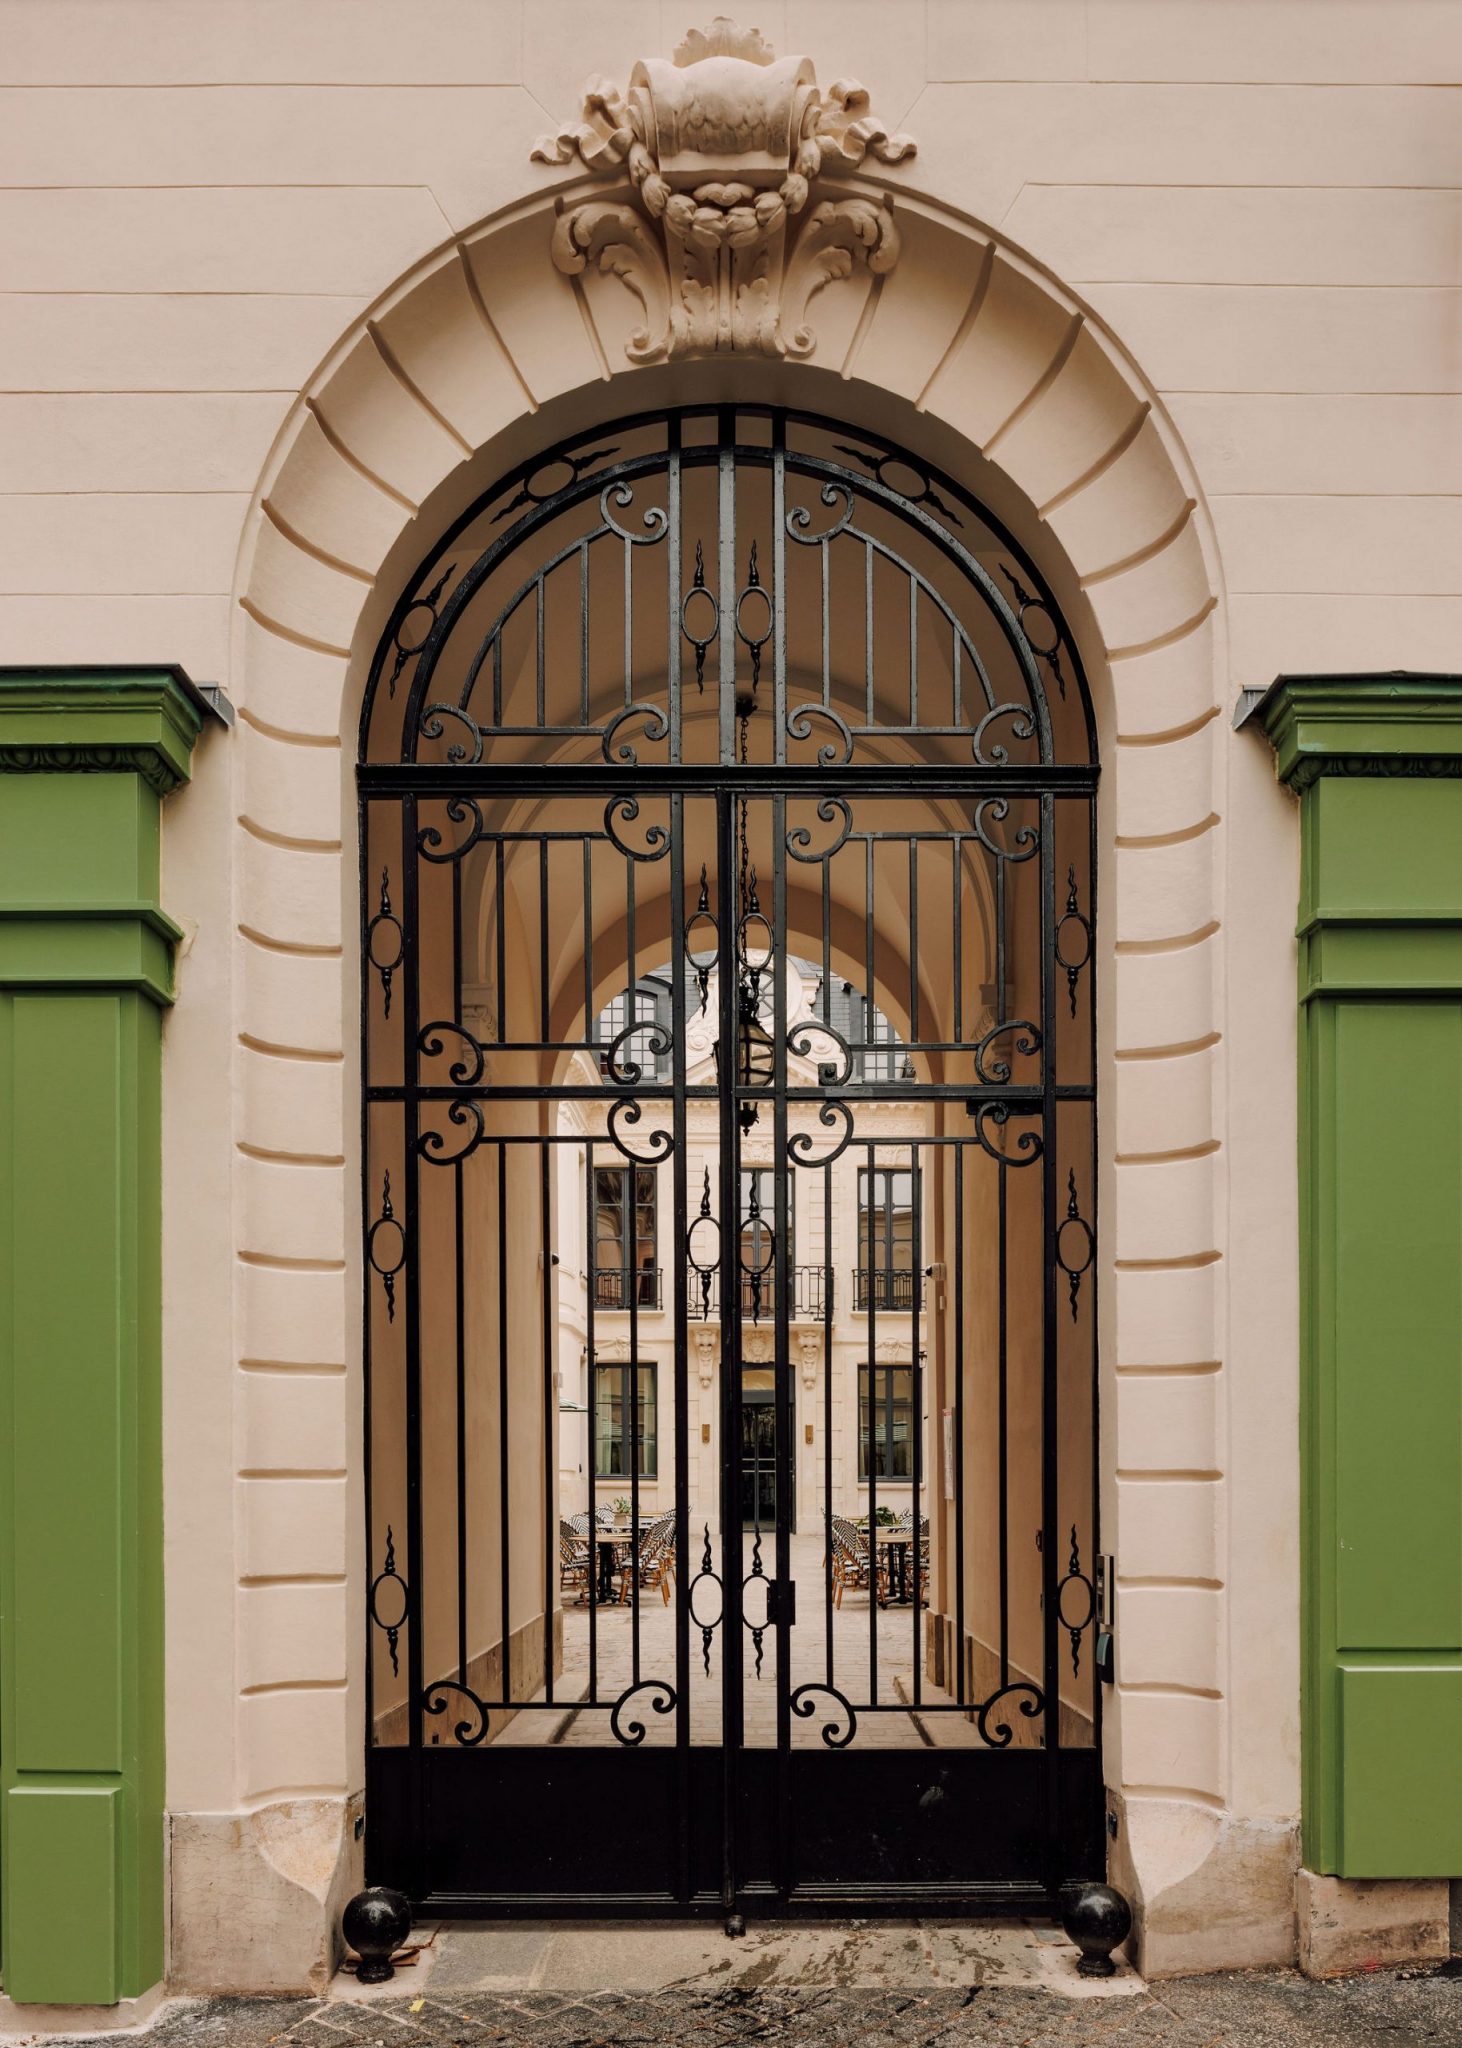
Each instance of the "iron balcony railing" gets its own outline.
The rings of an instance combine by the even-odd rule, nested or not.
[[[833,1281],[832,1268],[807,1265],[792,1267],[790,1313],[794,1320],[826,1321],[832,1305]],[[721,1312],[720,1274],[716,1269],[705,1274],[692,1263],[687,1270],[688,1313],[692,1320],[719,1320]],[[770,1323],[776,1314],[776,1272],[774,1264],[758,1277],[742,1274],[740,1288],[741,1315]]]
[[[923,1307],[921,1275],[911,1269],[881,1267],[872,1269],[863,1268],[853,1269],[854,1311],[866,1311],[871,1304],[875,1311],[890,1310],[914,1311]]]
[[[628,1310],[632,1304],[644,1309],[659,1310],[662,1304],[661,1268],[628,1269],[615,1267],[596,1269],[592,1275],[593,1297],[596,1309]]]

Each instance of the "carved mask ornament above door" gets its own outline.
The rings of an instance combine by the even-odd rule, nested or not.
[[[854,171],[868,155],[890,165],[913,157],[916,143],[869,112],[869,94],[854,81],[838,80],[824,93],[806,56],[778,58],[760,34],[721,16],[683,41],[670,62],[649,58],[636,63],[624,94],[604,79],[589,82],[581,118],[536,144],[532,159],[557,165],[578,160],[593,176],[631,188],[631,197],[565,201],[551,244],[554,263],[571,276],[591,265],[619,277],[643,303],[644,323],[627,342],[627,354],[636,364],[729,351],[776,356],[808,357],[817,343],[807,312],[820,288],[861,268],[882,276],[898,261],[899,238],[890,204],[884,195],[818,193],[825,172]]]

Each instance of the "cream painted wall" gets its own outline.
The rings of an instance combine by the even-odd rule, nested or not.
[[[1111,1013],[1104,1214],[1120,1217],[1107,1343],[1108,1508],[1122,1532],[1123,1681],[1111,1735],[1168,1770],[1127,1785],[1134,1858],[1161,1862],[1175,1897],[1226,1813],[1284,1830],[1297,1810],[1292,1031],[1295,823],[1262,754],[1223,730],[1235,691],[1287,668],[1454,667],[1462,628],[1462,323],[1458,323],[1460,10],[1442,0],[769,0],[746,10],[780,50],[806,50],[823,78],[860,75],[920,149],[905,181],[1023,248],[1111,327],[1186,446],[1221,558],[1215,729],[1205,685],[1186,701],[1197,744],[1175,743],[1162,638],[1123,667],[1123,714],[1104,740],[1118,835],[1104,857],[1128,1014]],[[409,267],[489,213],[554,182],[526,159],[534,138],[577,106],[584,77],[669,48],[699,13],[671,0],[5,0],[0,93],[0,644],[5,662],[178,661],[250,702],[240,537],[276,435],[343,335]],[[347,773],[319,655],[279,641],[292,686],[252,702],[256,724],[202,751],[194,784],[168,807],[165,890],[190,935],[166,1042],[169,1802],[178,1814],[218,1814],[346,1792],[358,1729],[359,1451],[351,1192],[354,876],[338,861]],[[309,544],[325,611],[353,619],[395,526],[470,446],[457,422],[429,425],[381,369],[334,387],[355,461],[386,479],[375,542],[357,505]],[[977,398],[950,396],[943,415],[981,441],[980,408],[1101,613],[1108,652],[1145,643],[1144,529],[1128,531],[1123,489],[1038,488],[1042,458],[985,361]],[[1174,1016],[1180,971],[1212,992],[1218,1025],[1143,1037],[1143,1016]],[[482,415],[524,409],[524,370],[506,356],[483,368]],[[595,373],[577,327],[533,371],[550,390]],[[857,376],[905,389],[872,327]],[[320,434],[307,471],[323,494],[344,464]],[[284,491],[251,568],[291,527]],[[311,744],[270,747],[270,720]]]

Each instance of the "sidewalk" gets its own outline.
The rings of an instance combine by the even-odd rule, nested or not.
[[[1075,1977],[1073,1954],[1057,1930],[1042,1926],[908,1923],[898,1926],[762,1926],[734,1944],[709,1927],[451,1927],[437,1930],[426,1955],[380,1991],[366,1992],[343,1976],[324,2000],[214,2000],[173,2005],[145,2035],[85,2037],[142,2040],[151,2048],[452,2048],[713,2048],[787,2042],[801,2048],[954,2048],[986,2043],[1006,2048],[1431,2048],[1462,2045],[1462,1964],[1373,1974],[1317,1985],[1290,1971],[1194,1978],[1148,1987],[1129,1972],[1106,1985]]]

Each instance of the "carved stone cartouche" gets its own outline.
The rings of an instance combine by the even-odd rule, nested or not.
[[[838,80],[824,93],[807,57],[778,58],[759,33],[718,16],[705,31],[691,31],[671,60],[638,61],[623,95],[609,80],[590,81],[581,117],[536,144],[533,159],[559,165],[577,160],[593,175],[631,188],[632,199],[583,199],[563,207],[552,241],[553,261],[569,276],[591,265],[620,278],[640,299],[644,317],[626,345],[636,363],[730,351],[805,358],[817,345],[807,311],[816,292],[859,267],[883,275],[897,262],[900,238],[886,196],[818,196],[817,184],[826,168],[853,170],[869,155],[890,164],[912,157],[916,144],[870,113],[868,92],[851,80]]]

